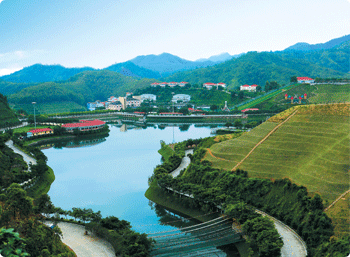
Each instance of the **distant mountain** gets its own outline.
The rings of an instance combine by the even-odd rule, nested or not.
[[[66,68],[60,65],[48,65],[36,64],[31,66],[23,68],[23,69],[18,71],[11,74],[0,77],[0,79],[7,81],[19,83],[36,83],[43,82],[56,81],[65,80],[81,72],[88,70],[95,70],[91,67],[75,68]]]
[[[194,61],[190,61],[168,53],[163,53],[159,55],[149,55],[139,56],[129,61],[139,66],[150,70],[159,72],[163,76],[171,74],[178,71],[195,69],[215,65],[215,63],[211,61],[198,62]]]
[[[200,62],[209,61],[213,62],[217,64],[223,62],[224,62],[233,58],[237,58],[245,54],[243,53],[235,55],[230,55],[230,54],[226,52],[221,54],[212,56],[208,58],[203,58],[196,60],[196,62]]]
[[[333,39],[325,43],[313,44],[309,44],[304,42],[298,43],[287,48],[283,51],[307,51],[324,50],[333,48],[336,46],[340,45],[345,42],[350,41],[350,35],[347,35],[342,37],[334,39]]]
[[[159,72],[153,71],[139,66],[130,61],[126,61],[128,62],[118,63],[110,66],[104,69],[107,70],[114,71],[119,73],[125,76],[137,77],[142,78],[160,78],[161,76]]]

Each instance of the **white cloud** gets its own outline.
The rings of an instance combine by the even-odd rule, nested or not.
[[[4,0],[0,0],[0,4],[2,1]]]
[[[13,73],[17,71],[23,69],[21,68],[3,68],[5,69],[0,69],[0,76],[8,75]]]
[[[4,53],[0,53],[0,63],[8,63],[17,62],[22,60],[29,59],[34,57],[39,56],[47,52],[44,50],[31,50],[27,51],[23,50],[16,50],[16,51]]]

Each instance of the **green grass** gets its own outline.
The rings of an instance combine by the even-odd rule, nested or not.
[[[13,132],[16,133],[28,132],[29,131],[35,129],[35,126],[33,125],[30,125],[26,126],[14,129]],[[50,127],[49,125],[37,125],[36,127],[37,129],[46,128]],[[51,128],[52,127],[54,126],[51,126]]]
[[[238,110],[242,110],[248,108],[254,107],[254,106],[266,101],[273,97],[274,97],[282,93],[286,94],[282,91],[282,89],[280,89],[272,93],[266,95],[260,98],[248,103],[243,105],[239,107],[238,106]],[[296,86],[296,85],[293,84],[285,88],[283,90],[287,90],[292,88]]]
[[[349,142],[350,138],[349,131],[350,118],[349,113],[349,105],[342,105],[325,105],[305,107],[300,107],[298,113],[280,127],[251,154],[239,167],[248,171],[249,176],[272,179],[290,178],[295,183],[307,187],[310,194],[319,193],[324,201],[326,207],[340,195],[349,189],[349,172],[350,162],[349,157],[350,149]],[[214,167],[226,169],[232,169],[268,132],[272,130],[276,123],[266,122],[238,138],[213,145],[211,150],[215,156],[226,159],[226,160],[215,159],[207,153],[206,159],[213,162]]]
[[[44,103],[37,103],[35,106],[36,114],[53,114],[69,112],[80,111],[85,111],[87,110],[85,106],[80,105],[74,102],[64,101],[60,102]],[[17,110],[21,109],[25,110],[28,114],[34,114],[34,108],[32,104],[11,104],[12,108]]]
[[[50,167],[47,172],[46,172],[41,176],[36,184],[27,190],[28,195],[35,199],[36,198],[40,197],[40,196],[49,192],[51,185],[54,181],[55,180],[55,176],[53,171]]]
[[[339,237],[345,236],[346,235],[350,235],[349,225],[350,223],[350,194],[348,194],[343,198],[341,199],[325,213],[332,219],[333,224],[335,227],[335,235]]]

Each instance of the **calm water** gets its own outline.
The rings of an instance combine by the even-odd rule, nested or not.
[[[178,142],[191,138],[210,137],[210,127],[197,127],[191,125],[185,128],[174,127],[159,128],[156,126],[143,129],[129,129],[123,133],[119,127],[111,126],[108,138],[96,139],[84,146],[84,142],[70,142],[64,146],[57,144],[52,148],[42,150],[48,158],[48,165],[53,168],[56,178],[49,192],[52,202],[56,205],[68,210],[74,207],[91,208],[95,211],[101,210],[103,217],[112,215],[130,222],[134,230],[145,233],[151,233],[155,231],[174,229],[167,225],[160,225],[164,222],[174,222],[177,218],[172,217],[161,208],[156,208],[150,204],[144,194],[148,187],[147,181],[156,165],[160,164],[161,157],[158,153],[161,139],[167,143]]]

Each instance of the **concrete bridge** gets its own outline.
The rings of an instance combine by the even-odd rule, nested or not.
[[[148,234],[149,238],[156,240],[155,245],[151,253],[151,256],[207,256],[226,256],[222,251],[216,248],[216,247],[238,242],[244,240],[241,233],[236,233],[232,228],[232,223],[224,217],[221,217],[214,219],[207,222],[183,228],[179,228],[171,230]]]

